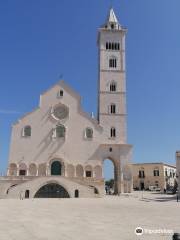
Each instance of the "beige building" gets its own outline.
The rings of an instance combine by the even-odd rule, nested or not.
[[[22,195],[28,198],[39,197],[87,197],[104,196],[103,161],[109,159],[114,163],[115,194],[119,194],[123,192],[131,192],[132,186],[132,177],[130,160],[131,158],[132,146],[127,144],[126,121],[127,114],[126,109],[126,82],[125,59],[125,40],[127,29],[123,28],[116,18],[114,11],[110,9],[106,22],[98,30],[99,71],[98,104],[98,116],[96,120],[82,110],[80,96],[63,81],[59,82],[41,95],[39,105],[36,109],[19,119],[12,127],[12,131],[7,176],[0,179],[0,197],[9,198],[17,198]]]
[[[180,198],[180,151],[177,151],[176,154],[176,161],[177,175],[178,189],[178,194]]]
[[[170,188],[174,186],[176,177],[176,167],[172,165],[166,164],[159,162],[161,163],[141,163],[133,164],[133,188],[138,190],[142,190],[143,189],[148,190],[150,186],[155,186],[158,188],[163,192],[165,188],[167,190]]]

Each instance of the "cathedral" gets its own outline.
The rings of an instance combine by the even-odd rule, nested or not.
[[[111,160],[114,166],[114,194],[118,195],[131,192],[132,188],[132,172],[131,167],[132,145],[127,144],[127,135],[126,88],[125,41],[127,30],[119,22],[112,8],[108,12],[107,20],[98,30],[98,64],[99,68],[98,77],[98,95],[97,120],[82,110],[80,96],[62,80],[40,95],[39,105],[36,109],[20,118],[13,124],[11,137],[8,167],[6,176],[0,178],[0,198],[17,198],[21,197],[30,198],[72,198],[103,197],[105,194],[105,182],[103,174],[103,162],[107,159]]]

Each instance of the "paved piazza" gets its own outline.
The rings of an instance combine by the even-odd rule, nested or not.
[[[172,234],[145,234],[137,237],[134,233],[134,229],[139,226],[143,228],[152,230],[161,229],[173,230],[180,233],[180,204],[171,196],[160,194],[144,192],[143,194],[139,192],[135,192],[130,195],[124,195],[120,197],[110,196],[105,198],[91,199],[39,199],[17,200],[5,199],[0,201],[0,239],[5,240],[91,240],[126,240],[146,239],[161,240],[172,239]]]

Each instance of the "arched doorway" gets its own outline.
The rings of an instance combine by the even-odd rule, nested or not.
[[[30,194],[30,192],[31,191],[27,190],[25,192],[25,198],[28,199]]]
[[[51,165],[51,175],[62,175],[62,164],[58,161],[54,161]]]
[[[75,191],[75,198],[79,198],[79,190],[77,188]]]
[[[105,159],[103,163],[103,175],[105,183],[105,191],[107,195],[112,195],[116,193],[116,171],[114,162],[110,159]]]
[[[69,194],[68,193],[65,188],[60,185],[56,183],[49,183],[51,184],[47,184],[40,188],[35,195],[34,198],[70,198]]]

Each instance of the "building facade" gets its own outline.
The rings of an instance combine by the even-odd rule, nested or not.
[[[94,119],[81,109],[81,97],[63,81],[60,81],[47,91],[41,94],[39,106],[33,111],[27,114],[20,119],[13,125],[12,130],[7,176],[0,179],[0,190],[1,197],[10,198],[16,198],[23,194],[28,198],[39,197],[87,197],[104,196],[103,161],[109,159],[114,163],[115,194],[119,194],[123,192],[131,192],[132,186],[132,175],[130,162],[132,150],[132,146],[127,144],[126,129],[126,80],[125,57],[125,39],[127,30],[121,26],[117,19],[113,9],[110,9],[107,20],[104,25],[99,28],[98,33],[99,69],[98,108],[98,118]]]
[[[178,195],[180,199],[180,151],[177,151],[176,154],[176,161],[177,175],[178,189]]]
[[[149,190],[150,185],[151,186],[155,186],[161,190],[162,192],[171,188],[174,187],[176,178],[176,167],[172,165],[161,163],[140,163],[138,164],[133,164],[133,188],[137,190],[144,190],[142,189]]]

